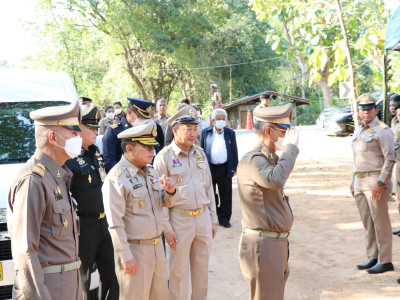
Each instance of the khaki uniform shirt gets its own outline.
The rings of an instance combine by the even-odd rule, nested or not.
[[[104,207],[114,247],[114,251],[118,254],[122,262],[126,262],[135,257],[129,247],[129,240],[133,240],[152,239],[161,234],[164,228],[163,223],[163,212],[162,207],[170,207],[174,202],[175,197],[170,195],[162,190],[159,180],[158,172],[149,165],[140,170],[136,167],[123,156],[120,161],[112,168],[106,177],[102,188],[104,203]]]
[[[378,180],[385,183],[390,179],[393,166],[395,162],[394,145],[394,137],[392,132],[388,126],[375,117],[368,125],[361,125],[355,133],[352,139],[353,155],[353,180],[356,172],[360,172],[381,171]]]
[[[243,226],[254,230],[263,230],[272,232],[285,233],[290,231],[293,221],[293,215],[287,198],[283,192],[283,188],[294,166],[299,150],[297,146],[289,143],[279,158],[273,151],[260,142],[255,149],[245,154],[239,163],[237,172],[238,180],[239,193],[241,201],[243,216]]]
[[[160,116],[159,113],[156,113],[154,119],[156,122],[157,120],[159,124],[162,128],[164,134],[165,136],[167,126],[167,122],[168,118],[170,118],[171,117],[167,114],[163,117]]]
[[[18,289],[24,290],[24,295],[31,295],[31,299],[51,299],[48,289],[44,284],[44,276],[41,267],[69,263],[75,261],[78,256],[78,229],[75,208],[70,198],[69,187],[72,174],[65,166],[61,167],[53,160],[37,148],[35,153],[28,161],[18,174],[10,189],[8,199],[7,222],[12,244],[12,252],[16,270],[18,274]]]
[[[397,124],[399,124],[399,122],[397,116],[393,116],[392,120],[391,121],[391,129],[394,129]]]
[[[187,154],[179,148],[173,140],[171,145],[159,152],[154,161],[154,165],[160,174],[165,174],[173,178],[176,184],[176,199],[175,208],[193,210],[200,208],[207,205],[209,209],[212,223],[216,225],[218,221],[216,211],[215,199],[212,182],[211,174],[205,153],[200,147],[193,145]],[[172,227],[169,222],[169,217],[167,214],[166,232],[172,231]]]
[[[106,130],[110,125],[114,124],[114,120],[112,118],[111,120],[106,117],[102,119],[101,120],[99,124],[100,128],[99,126],[99,135],[104,135],[104,134]]]

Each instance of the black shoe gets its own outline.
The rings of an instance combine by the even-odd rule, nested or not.
[[[383,273],[389,271],[393,271],[394,269],[394,267],[392,263],[391,262],[389,263],[381,264],[377,264],[373,267],[367,270],[368,273],[371,274],[376,274]]]
[[[225,224],[221,224],[222,227],[226,228],[230,228],[233,226],[229,223]]]
[[[398,278],[397,280],[397,284],[398,282],[400,285],[400,278]]]
[[[399,235],[400,234],[400,230],[396,230],[398,231],[394,231],[393,234],[394,235]]]
[[[371,259],[366,262],[366,263],[358,265],[357,266],[358,269],[363,270],[369,269],[377,264],[378,260],[376,259]]]

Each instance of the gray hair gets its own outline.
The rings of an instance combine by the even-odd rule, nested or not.
[[[219,115],[225,115],[223,116],[227,117],[227,114],[225,110],[220,108],[216,108],[218,109],[214,109],[212,112],[212,119],[216,120],[215,119],[218,114]]]
[[[162,99],[158,99],[156,103],[156,105],[157,105],[162,102],[166,103],[167,105],[167,101],[165,99],[161,98]]]
[[[127,152],[127,149],[126,149],[128,145],[131,145],[133,148],[137,142],[135,141],[126,140],[122,140],[121,142],[121,146],[124,154],[125,153]]]
[[[257,118],[255,118],[254,125],[254,129],[256,134],[259,135],[263,135],[265,130],[265,128],[270,127],[274,127],[272,123],[263,121]]]

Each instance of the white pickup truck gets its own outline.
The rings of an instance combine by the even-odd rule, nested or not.
[[[29,118],[29,113],[33,110],[48,106],[67,105],[74,101],[79,101],[79,97],[70,77],[66,72],[60,72],[20,69],[22,70],[2,69],[0,73],[0,299],[11,299],[15,273],[13,266],[10,237],[7,230],[6,215],[8,192],[10,186],[19,170],[35,151],[34,122]],[[99,274],[95,268],[92,274],[91,291],[99,287]]]

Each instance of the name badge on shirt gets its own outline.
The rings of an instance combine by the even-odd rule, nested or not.
[[[182,164],[178,158],[176,159],[171,160],[173,161],[173,167],[177,167],[182,166]]]
[[[61,190],[59,186],[58,185],[55,189],[55,200],[61,200],[63,199]]]
[[[133,184],[133,188],[136,189],[142,187],[142,185],[139,181],[137,177],[132,177],[128,180]]]

